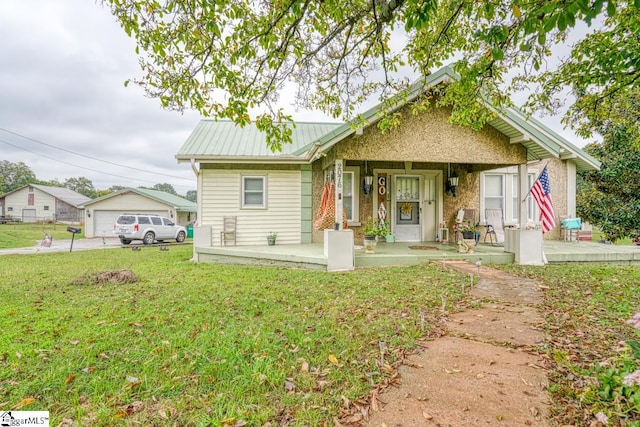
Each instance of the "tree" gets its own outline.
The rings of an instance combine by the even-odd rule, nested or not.
[[[195,190],[191,190],[187,191],[185,198],[190,201],[196,203],[197,203],[197,191]]]
[[[638,140],[640,130],[635,126],[626,127],[618,124],[610,124],[600,130],[604,137],[603,142],[591,144],[584,148],[602,162],[601,170],[582,173],[577,198],[577,211],[581,217],[599,227],[609,240],[613,241],[630,236],[635,237],[640,234],[640,147],[633,142]]]
[[[23,186],[37,181],[35,174],[26,164],[22,162],[14,163],[4,160],[0,162],[0,194],[12,191]]]
[[[177,195],[177,193],[172,185],[167,183],[164,183],[160,184],[155,184],[152,188],[152,189],[165,192],[170,194]]]
[[[96,190],[93,185],[92,181],[85,177],[79,177],[75,178],[69,178],[64,181],[64,187],[72,190],[91,198],[94,198],[96,194]]]
[[[455,69],[461,76],[437,102],[453,107],[452,121],[478,128],[492,117],[474,101],[480,93],[498,107],[508,103],[510,92],[531,84],[543,86],[550,94],[532,99],[531,108],[554,108],[553,97],[567,80],[578,99],[566,120],[581,123],[580,110],[600,110],[602,96],[609,98],[638,87],[640,48],[637,42],[640,0],[575,0],[559,1],[537,0],[466,1],[460,0],[352,0],[345,4],[343,0],[259,2],[228,0],[197,2],[167,0],[162,3],[139,0],[106,0],[126,33],[136,39],[143,75],[134,81],[169,109],[194,108],[205,116],[230,119],[243,126],[252,121],[267,134],[267,142],[274,151],[280,148],[280,141],[290,142],[291,130],[287,123],[291,117],[277,107],[278,94],[291,80],[297,84],[296,104],[348,120],[361,103],[377,93],[384,101],[394,102],[392,96],[409,84],[408,75],[427,75],[430,71],[455,58]],[[591,30],[592,35],[574,49],[575,58],[547,72],[548,58],[553,47],[563,42],[579,23],[589,24],[604,21],[601,28]],[[590,61],[598,65],[596,71],[580,74]],[[266,108],[252,117],[250,111],[259,105]],[[520,70],[514,79],[507,71]],[[606,40],[606,46],[598,47],[598,40]]]

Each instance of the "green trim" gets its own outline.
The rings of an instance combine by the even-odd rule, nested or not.
[[[301,236],[301,243],[312,243],[312,223],[313,219],[312,204],[312,166],[309,164],[300,166],[301,176],[301,231],[300,229]]]

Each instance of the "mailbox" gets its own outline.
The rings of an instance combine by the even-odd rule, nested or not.
[[[81,233],[81,228],[78,228],[69,226],[68,228],[67,226],[67,231],[74,234],[78,234]]]

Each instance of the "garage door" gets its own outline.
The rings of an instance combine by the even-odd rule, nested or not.
[[[113,226],[117,217],[126,212],[120,211],[95,210],[93,215],[94,219],[94,237],[116,237],[113,233]],[[166,216],[167,212],[166,210],[162,211],[136,211],[136,213],[145,213]]]
[[[22,212],[22,221],[26,223],[32,223],[36,222],[36,210],[34,209],[23,209]]]

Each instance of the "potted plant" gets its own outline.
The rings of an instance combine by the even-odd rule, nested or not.
[[[471,240],[475,240],[476,234],[476,229],[474,225],[472,224],[467,220],[463,222],[458,224],[457,223],[455,227],[462,235],[463,239]]]
[[[376,222],[374,221],[372,217],[368,217],[367,222],[363,230],[364,236],[364,241],[363,241],[366,253],[374,253],[377,242],[378,231],[378,227]]]
[[[271,232],[267,237],[267,241],[269,246],[275,245],[277,236],[277,233],[275,232]]]

